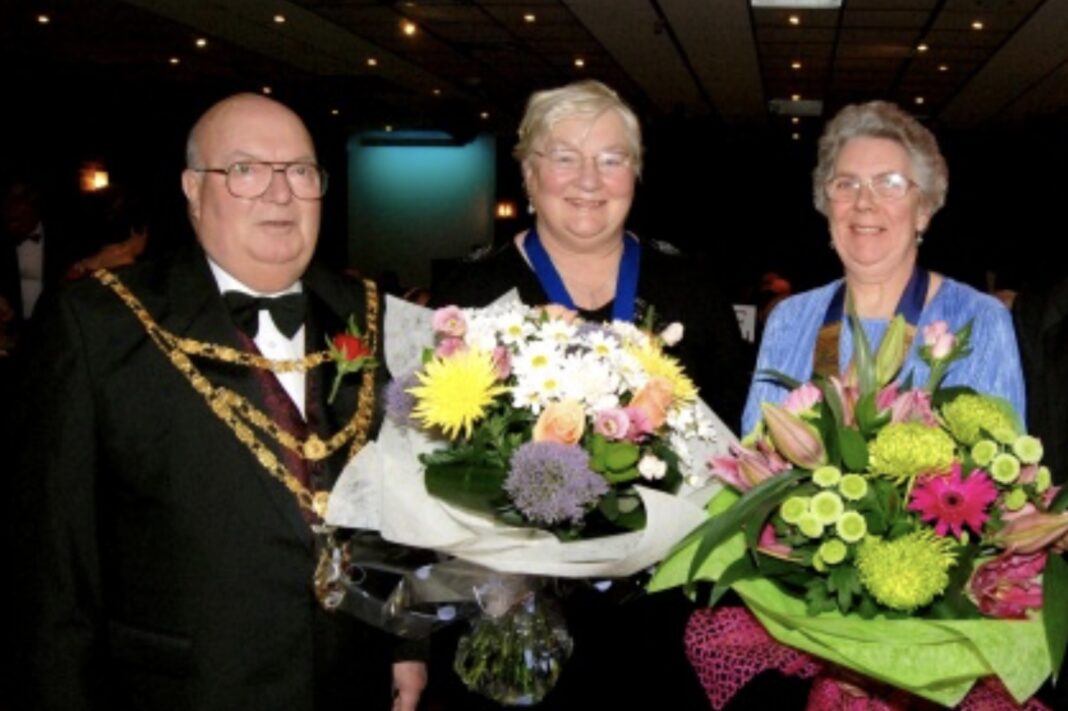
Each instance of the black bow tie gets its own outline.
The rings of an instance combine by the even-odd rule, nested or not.
[[[235,323],[249,338],[255,338],[258,328],[258,314],[260,310],[267,310],[278,330],[288,338],[292,338],[302,326],[305,316],[306,299],[304,293],[294,293],[273,297],[259,297],[236,291],[226,291],[223,296]]]

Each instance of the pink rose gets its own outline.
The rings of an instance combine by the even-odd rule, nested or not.
[[[627,440],[633,442],[639,442],[654,431],[648,416],[644,411],[633,407],[628,407],[623,409],[630,423],[626,436]]]
[[[941,320],[931,323],[923,328],[923,334],[924,344],[930,348],[930,354],[933,359],[942,359],[949,355],[956,343],[956,338],[950,331],[946,321]]]
[[[890,406],[891,414],[891,421],[896,423],[905,422],[920,422],[928,426],[933,427],[937,425],[937,421],[933,413],[930,394],[925,391],[913,389],[899,395]]]
[[[467,347],[462,338],[454,337],[447,337],[438,344],[435,350],[435,355],[442,358],[447,358],[458,352],[466,351]]]
[[[630,408],[642,411],[646,415],[651,432],[660,427],[666,419],[667,411],[673,400],[674,387],[671,381],[661,376],[653,376],[639,391],[629,403]]]
[[[460,338],[465,335],[467,326],[465,318],[461,309],[456,306],[448,306],[435,310],[432,319],[432,327],[436,333],[449,337]]]
[[[499,380],[504,381],[511,375],[511,352],[505,346],[497,346],[492,353],[492,362],[496,373]]]
[[[626,411],[620,408],[610,408],[597,413],[594,422],[594,431],[609,440],[621,440],[627,436],[631,423]]]
[[[581,439],[585,429],[585,413],[580,403],[572,400],[566,400],[549,404],[541,414],[533,430],[532,438],[534,442],[553,442],[570,445],[575,444]]]

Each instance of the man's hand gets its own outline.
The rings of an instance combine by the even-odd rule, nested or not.
[[[427,683],[427,667],[424,662],[414,661],[400,661],[393,664],[393,677],[394,699],[391,711],[415,711],[422,692]]]

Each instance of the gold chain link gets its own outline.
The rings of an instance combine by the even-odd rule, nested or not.
[[[271,476],[281,482],[295,497],[300,506],[322,519],[330,492],[324,491],[311,492],[285,466],[268,446],[258,439],[250,424],[266,434],[291,452],[307,460],[318,461],[328,458],[352,439],[349,458],[354,457],[366,442],[373,415],[374,399],[374,372],[370,367],[363,370],[356,411],[345,426],[325,442],[313,432],[303,441],[281,428],[271,418],[242,396],[228,388],[212,385],[190,360],[192,356],[276,372],[305,372],[331,359],[328,351],[318,352],[299,360],[274,360],[221,345],[177,337],[157,324],[142,304],[114,274],[103,268],[92,275],[110,289],[131,309],[153,341],[206,401],[212,411],[250,451]],[[363,280],[367,299],[366,318],[366,334],[372,354],[377,351],[378,292],[374,282]]]

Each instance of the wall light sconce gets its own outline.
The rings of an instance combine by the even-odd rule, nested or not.
[[[511,219],[516,217],[516,205],[514,201],[508,200],[502,200],[497,202],[496,211],[496,215],[497,219]]]

